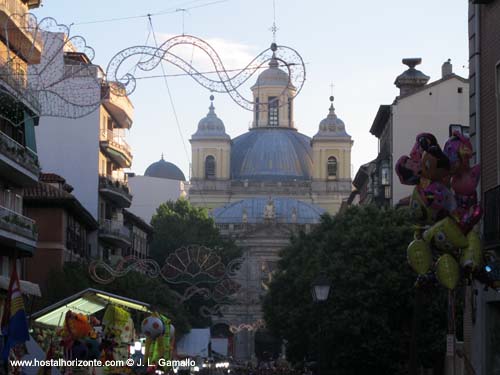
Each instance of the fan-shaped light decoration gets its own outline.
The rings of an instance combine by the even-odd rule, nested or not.
[[[38,21],[34,15],[28,14],[13,14],[4,20],[0,25],[4,29],[5,37],[5,45],[0,45],[0,74],[9,87],[0,88],[0,92],[14,99],[10,105],[21,102],[31,109],[33,117],[46,116],[77,118],[85,116],[97,109],[106,91],[107,84],[103,73],[98,66],[91,64],[94,57],[94,50],[88,45],[83,37],[71,34],[69,27],[49,17]],[[19,28],[28,36],[32,43],[24,42],[19,49]],[[12,112],[5,108],[10,101],[1,100],[0,112],[5,116]],[[15,124],[26,120],[24,118],[17,119],[10,116],[9,121]],[[20,68],[19,56],[27,63],[27,69]]]

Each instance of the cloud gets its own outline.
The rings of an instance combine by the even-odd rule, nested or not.
[[[250,63],[256,54],[256,48],[253,46],[220,38],[206,38],[205,41],[210,44],[219,56],[223,64],[226,69],[242,69]],[[214,70],[214,66],[209,57],[200,48],[189,45],[179,45],[172,48],[170,51],[189,62],[199,71],[210,71]],[[161,43],[174,36],[173,34],[160,34],[160,41]]]

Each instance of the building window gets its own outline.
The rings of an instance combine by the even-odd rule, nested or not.
[[[337,175],[337,159],[333,156],[328,157],[327,168],[328,177],[336,177]]]
[[[279,99],[276,97],[268,97],[268,126],[273,127],[278,127],[279,125]]]
[[[390,185],[390,171],[389,162],[388,160],[384,160],[381,164],[381,185],[386,186]]]
[[[216,175],[216,165],[215,158],[211,155],[210,155],[206,157],[205,162],[205,178],[208,179],[215,179]]]
[[[468,126],[463,126],[459,124],[450,124],[449,127],[449,136],[451,137],[455,131],[464,136],[469,137],[470,131]]]

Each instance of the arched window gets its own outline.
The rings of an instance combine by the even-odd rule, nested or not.
[[[205,162],[205,178],[208,179],[215,179],[216,175],[216,165],[215,158],[211,155],[210,155],[206,157]]]
[[[333,156],[328,157],[327,168],[328,177],[336,177],[337,175],[337,159]]]

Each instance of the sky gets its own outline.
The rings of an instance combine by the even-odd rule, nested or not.
[[[392,103],[399,90],[393,84],[396,77],[407,68],[400,61],[406,57],[421,57],[424,61],[418,68],[435,80],[440,79],[442,63],[450,58],[454,66],[454,72],[464,77],[468,77],[467,0],[386,0],[382,2],[370,0],[347,1],[325,0],[275,0],[277,33],[276,44],[292,47],[300,53],[306,65],[306,81],[303,89],[295,100],[295,125],[301,133],[312,136],[317,132],[319,123],[328,113],[332,82],[337,115],[345,122],[347,132],[353,137],[352,162],[353,178],[359,166],[377,157],[377,139],[368,132],[379,106]],[[184,33],[205,39],[216,49],[228,69],[242,69],[257,54],[269,47],[273,39],[270,29],[274,21],[272,0],[87,0],[83,1],[43,0],[43,7],[31,11],[37,18],[52,17],[62,24],[71,25],[71,35],[82,35],[95,51],[94,63],[106,68],[109,61],[123,49],[138,45],[154,45],[148,17],[141,17],[103,22],[96,21],[153,14],[151,19],[157,42]],[[131,170],[140,176],[150,164],[160,159],[162,152],[165,159],[177,165],[189,176],[190,150],[189,138],[196,131],[198,122],[208,111],[210,93],[188,76],[140,80],[130,98],[135,108],[134,123],[127,137],[135,156]],[[252,119],[252,113],[240,107],[226,94],[215,94],[215,111],[224,122],[228,134],[233,137],[246,132]],[[193,64],[198,70],[211,69],[200,53],[185,49],[179,54],[193,57]],[[181,73],[177,67],[165,64],[166,75]],[[159,66],[154,72],[136,72],[136,75],[163,75]],[[249,96],[248,85],[242,88],[242,94]]]

